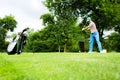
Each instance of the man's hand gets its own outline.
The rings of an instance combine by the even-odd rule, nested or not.
[[[82,28],[82,31],[86,30],[84,29],[86,28]]]

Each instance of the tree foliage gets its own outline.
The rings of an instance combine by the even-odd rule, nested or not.
[[[56,43],[54,35],[51,34],[50,31],[49,32],[47,28],[44,29],[36,32],[35,32],[30,35],[28,39],[28,42],[25,48],[27,50],[25,51],[36,52],[49,52],[57,50],[54,48],[56,48],[55,45],[56,44],[55,41]]]
[[[71,26],[66,29],[69,31],[65,31],[63,26],[62,25],[61,27],[62,23],[57,23],[54,18],[55,17],[50,14],[45,14],[43,15],[39,18],[43,20],[43,25],[46,26],[45,28],[41,30],[36,32],[29,36],[28,43],[26,47],[27,50],[25,51],[40,52],[46,52],[50,51],[48,52],[64,51],[64,44],[67,43],[67,47],[66,45],[67,51],[79,51],[78,42],[80,38],[79,36],[81,28],[80,30],[80,27],[76,26],[76,23],[71,23],[74,25],[69,25]],[[81,40],[83,41],[82,38]],[[60,50],[59,48],[60,45]]]
[[[1,47],[0,45],[0,50],[3,51],[3,49],[6,49],[6,44],[5,39],[8,31],[13,31],[17,24],[17,22],[14,18],[14,17],[10,15],[11,16],[5,16],[4,18],[0,18],[0,43]]]
[[[105,45],[104,43],[105,48],[109,51],[115,51],[120,52],[120,41],[119,43],[120,39],[119,35],[120,37],[120,34],[119,34],[115,32],[116,33],[113,33],[110,35],[108,37],[105,41]]]
[[[69,3],[62,1],[57,0],[59,1],[53,1],[47,0],[49,1],[46,0],[45,4],[49,9],[51,11],[51,15],[54,16],[54,24],[51,24],[54,26],[54,30],[56,30],[54,35],[55,35],[59,49],[60,52],[60,46],[63,45],[64,45],[64,51],[68,50],[67,49],[66,46],[67,48],[67,44],[71,38],[72,34],[72,32],[71,32],[73,27],[71,27],[75,24],[76,20],[72,15],[71,10]]]
[[[85,18],[85,15],[90,15],[92,18],[96,23],[101,36],[103,35],[103,31],[105,30],[109,30],[113,28],[114,27],[116,26],[114,25],[119,25],[119,22],[118,22],[120,19],[119,14],[120,16],[120,1],[118,0],[46,0],[45,4],[48,8],[53,14],[58,15],[61,17],[61,15],[67,18],[71,16],[77,17],[76,18],[80,16],[84,18]]]

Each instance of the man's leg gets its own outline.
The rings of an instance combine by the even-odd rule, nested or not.
[[[90,37],[89,48],[89,52],[92,52],[93,48],[94,38],[93,34],[91,32]]]
[[[95,37],[98,47],[98,49],[101,53],[102,49],[101,43],[99,39],[99,34],[100,33],[96,32]]]

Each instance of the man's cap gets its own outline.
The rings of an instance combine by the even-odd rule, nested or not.
[[[89,22],[91,19],[89,16],[86,20],[86,22]]]

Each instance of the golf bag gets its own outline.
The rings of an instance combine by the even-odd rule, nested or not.
[[[22,32],[22,33],[18,33],[18,35],[14,38],[13,39],[12,43],[11,41],[7,48],[7,52],[9,55],[16,54],[16,53],[19,54],[21,53],[24,46],[26,44],[27,36],[27,35],[23,33],[28,30],[30,28],[25,28]]]

